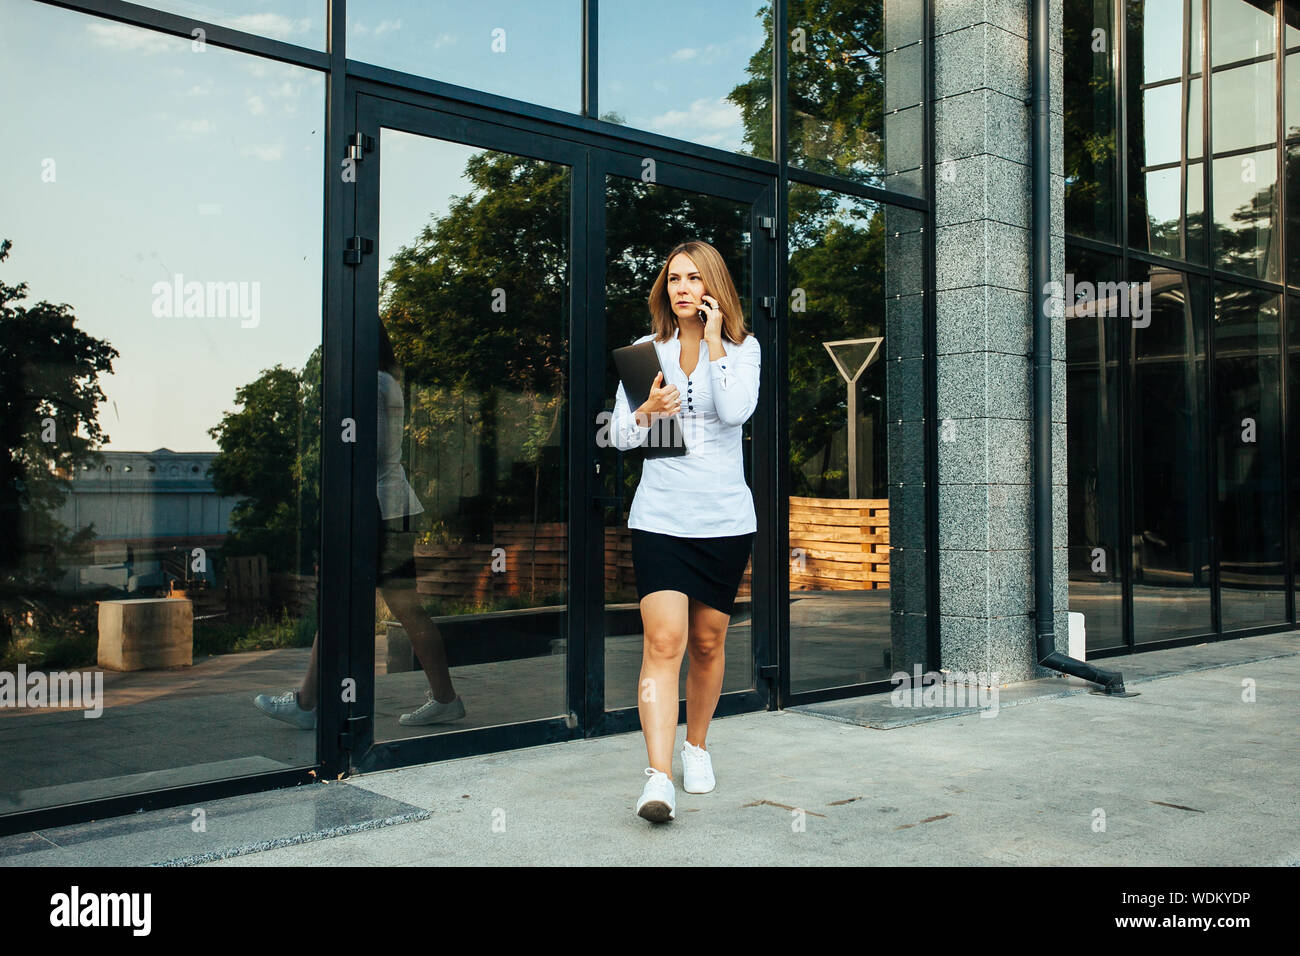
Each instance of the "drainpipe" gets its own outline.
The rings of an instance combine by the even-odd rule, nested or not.
[[[1031,45],[1031,182],[1032,186],[1031,279],[1034,301],[1034,424],[1033,441],[1034,481],[1034,551],[1036,656],[1041,666],[1099,684],[1100,692],[1112,696],[1137,696],[1125,691],[1122,675],[1056,652],[1054,634],[1052,479],[1052,395],[1051,362],[1052,298],[1048,284],[1050,279],[1050,80],[1049,0],[1032,0]]]

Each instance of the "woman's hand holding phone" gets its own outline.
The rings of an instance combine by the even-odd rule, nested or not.
[[[649,399],[635,411],[634,416],[641,427],[648,427],[660,418],[677,414],[680,409],[680,395],[676,386],[660,387],[664,374],[660,370],[652,384]]]

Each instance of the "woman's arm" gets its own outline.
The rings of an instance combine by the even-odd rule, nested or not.
[[[615,447],[624,452],[643,445],[651,429],[649,425],[643,426],[636,423],[621,380],[618,385],[615,405],[611,422],[611,439]]]
[[[712,395],[719,419],[727,426],[742,426],[752,415],[757,406],[761,365],[761,350],[756,336],[748,335],[742,344],[733,348],[730,354],[724,351],[720,339],[709,342]]]

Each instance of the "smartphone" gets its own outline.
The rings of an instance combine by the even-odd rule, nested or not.
[[[700,309],[696,311],[698,318],[703,322],[707,323],[707,316],[704,310]]]

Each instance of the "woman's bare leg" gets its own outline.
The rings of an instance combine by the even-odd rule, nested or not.
[[[638,709],[650,766],[672,776],[672,757],[678,714],[678,686],[681,661],[687,645],[688,629],[688,596],[680,591],[663,590],[646,595],[640,602],[644,633],[643,660],[638,683]]]
[[[686,684],[687,741],[704,750],[708,728],[721,694],[725,668],[725,640],[729,619],[728,615],[691,597],[689,604],[690,625],[688,642],[689,666]]]

